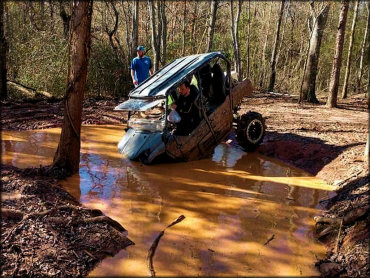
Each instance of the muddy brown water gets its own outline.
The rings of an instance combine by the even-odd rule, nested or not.
[[[117,143],[124,133],[123,126],[84,126],[82,130],[81,162],[79,174],[62,181],[62,185],[85,206],[100,209],[107,215],[121,223],[128,230],[130,239],[136,243],[114,257],[105,259],[90,275],[99,276],[149,275],[147,260],[148,250],[156,237],[166,226],[182,214],[187,218],[166,231],[159,244],[154,257],[154,268],[158,276],[195,275],[245,275],[252,276],[299,275],[310,276],[319,274],[314,266],[316,260],[324,256],[325,248],[313,238],[313,216],[320,213],[319,201],[333,195],[332,187],[302,171],[262,155],[245,153],[235,144],[221,144],[216,148],[212,158],[184,163],[161,164],[148,166],[125,160],[117,151]],[[2,131],[2,163],[22,167],[45,165],[51,163],[59,138],[60,128],[18,132]]]

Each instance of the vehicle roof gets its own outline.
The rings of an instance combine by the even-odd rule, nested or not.
[[[143,98],[148,97],[153,98],[161,98],[165,97],[167,91],[171,87],[177,83],[186,76],[194,70],[203,64],[207,62],[213,58],[222,55],[221,52],[212,52],[210,53],[200,54],[194,55],[178,58],[157,72],[152,75],[152,76],[130,92],[129,95],[130,98]]]

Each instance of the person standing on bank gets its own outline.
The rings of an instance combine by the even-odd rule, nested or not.
[[[153,67],[152,62],[150,58],[146,56],[144,56],[144,52],[145,48],[142,46],[138,46],[137,49],[137,57],[134,58],[131,63],[131,75],[133,83],[135,87],[139,85],[141,83],[151,75],[153,74]]]

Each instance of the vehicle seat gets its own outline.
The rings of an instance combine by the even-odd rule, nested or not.
[[[220,65],[216,63],[212,68],[212,77],[211,88],[212,94],[210,98],[210,101],[212,105],[219,105],[224,101],[226,96],[225,93],[225,77]]]
[[[202,90],[203,96],[205,96],[207,98],[211,97],[210,96],[210,90],[212,79],[212,75],[211,66],[208,64],[205,66],[199,71],[200,75]]]

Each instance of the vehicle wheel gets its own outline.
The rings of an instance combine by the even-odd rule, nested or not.
[[[251,111],[242,115],[238,120],[236,135],[238,143],[247,151],[253,151],[257,149],[257,148],[263,140],[265,133],[266,125],[265,127],[265,122],[261,114]]]

